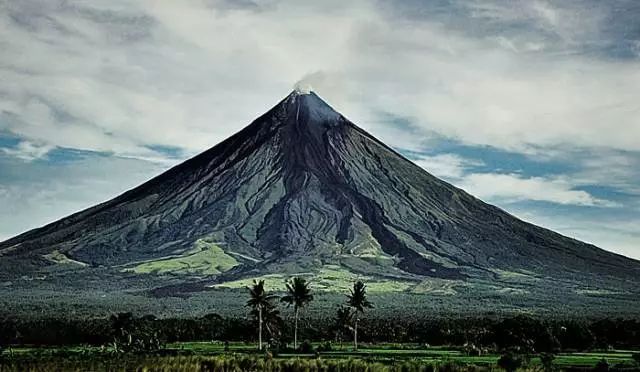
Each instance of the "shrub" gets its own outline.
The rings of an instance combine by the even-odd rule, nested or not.
[[[477,345],[471,344],[466,344],[463,349],[466,355],[471,356],[480,356],[482,353],[481,349],[476,346]]]
[[[594,368],[594,371],[599,372],[605,372],[609,371],[609,364],[606,360],[605,358],[602,358],[596,365]]]
[[[497,362],[498,366],[502,368],[508,372],[515,372],[516,370],[524,365],[524,358],[520,355],[512,353],[508,353],[501,356]]]
[[[327,341],[328,342],[324,342],[324,343],[317,347],[317,351],[320,352],[329,352],[333,350],[331,342]]]
[[[555,355],[551,353],[543,353],[540,355],[540,359],[542,366],[542,368],[544,372],[551,372],[555,370],[554,362],[555,358]]]
[[[315,350],[314,350],[313,346],[309,340],[305,340],[299,347],[298,351],[306,354],[314,353]]]
[[[447,362],[438,366],[438,371],[441,372],[460,372],[464,370],[465,368],[459,364],[454,362]]]

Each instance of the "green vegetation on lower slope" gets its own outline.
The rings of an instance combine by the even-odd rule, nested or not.
[[[53,263],[60,264],[69,264],[78,265],[84,267],[88,266],[86,263],[71,259],[63,253],[57,250],[54,250],[54,251],[48,254],[43,255],[43,257]]]
[[[171,256],[141,263],[131,268],[124,269],[130,271],[141,274],[153,273],[158,274],[189,274],[214,275],[222,273],[231,269],[239,264],[237,260],[223,251],[217,244],[206,239],[200,239],[195,242],[193,249],[177,257]]]
[[[354,281],[359,280],[367,281],[367,289],[372,292],[401,292],[409,289],[417,283],[414,282],[384,278],[377,278],[352,272],[345,268],[338,265],[326,265],[316,271],[305,273],[298,273],[294,275],[304,277],[310,281],[314,290],[322,291],[341,292],[345,292],[352,286]],[[270,290],[281,291],[285,291],[285,280],[293,276],[289,274],[268,274],[262,276],[242,279],[213,285],[216,288],[246,288],[255,280],[264,280],[268,283]]]
[[[272,291],[283,291],[285,287],[285,280],[293,276],[300,276],[310,281],[313,289],[325,292],[347,292],[355,281],[360,280],[366,282],[368,291],[375,293],[405,292],[419,294],[430,294],[442,296],[450,296],[458,294],[458,290],[465,290],[465,288],[473,288],[481,284],[471,284],[456,280],[433,278],[416,281],[400,278],[394,278],[378,276],[374,274],[366,275],[351,271],[346,267],[338,265],[325,265],[314,272],[298,273],[268,274],[256,277],[245,278],[233,281],[212,285],[213,288],[243,289],[250,285],[254,280],[265,280]],[[490,288],[492,292],[496,288]]]

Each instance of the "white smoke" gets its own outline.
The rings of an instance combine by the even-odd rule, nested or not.
[[[313,90],[313,88],[311,84],[305,83],[301,81],[300,81],[295,84],[294,88],[297,93],[302,94],[310,94]]]
[[[303,94],[308,94],[314,91],[314,85],[317,89],[317,87],[322,86],[326,78],[325,72],[321,71],[316,71],[316,72],[305,74],[299,81],[295,83],[294,88],[296,92]]]

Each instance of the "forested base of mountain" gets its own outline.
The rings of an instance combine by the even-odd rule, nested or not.
[[[247,293],[245,288],[225,289],[216,289],[159,296],[149,292],[134,289],[118,291],[114,289],[101,291],[97,290],[17,288],[0,288],[0,318],[5,317],[28,319],[49,318],[71,318],[104,317],[121,312],[131,312],[137,315],[153,314],[159,318],[174,317],[199,317],[212,312],[225,316],[244,317],[249,313],[246,307]],[[371,312],[374,316],[391,318],[399,316],[411,318],[432,317],[503,317],[523,313],[544,317],[563,318],[576,316],[607,318],[640,318],[640,310],[637,294],[575,293],[562,292],[555,295],[547,293],[545,298],[536,293],[526,294],[515,292],[482,290],[478,289],[453,294],[437,293],[370,292],[369,296],[375,307]],[[344,303],[346,291],[338,292],[318,292],[314,293],[315,300],[303,311],[308,317],[319,318],[334,313],[337,306]],[[282,306],[281,310],[286,314],[289,310]]]

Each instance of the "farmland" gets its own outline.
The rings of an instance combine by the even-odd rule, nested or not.
[[[374,371],[415,371],[440,370],[455,371],[478,370],[498,370],[498,361],[501,355],[494,353],[471,356],[461,348],[445,347],[429,347],[417,344],[363,344],[357,352],[348,345],[332,345],[329,351],[327,343],[311,343],[311,352],[258,353],[254,344],[241,342],[230,343],[214,341],[209,342],[187,342],[167,344],[161,353],[122,355],[109,348],[85,346],[76,346],[49,348],[43,347],[15,347],[4,352],[0,371],[43,371],[54,370],[77,371],[123,371],[136,370],[171,371],[242,370],[296,370],[319,371],[323,370]],[[633,370],[637,368],[631,351],[611,350],[603,351],[560,353],[555,355],[552,364],[555,369],[591,370],[604,360],[608,366],[622,370]],[[543,363],[537,355],[530,355],[521,370],[543,370]]]

